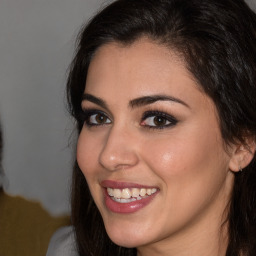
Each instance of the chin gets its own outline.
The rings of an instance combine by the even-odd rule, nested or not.
[[[130,239],[119,238],[113,237],[113,238],[109,236],[112,242],[116,244],[117,245],[127,248],[136,248],[142,245],[142,244],[137,241],[136,242],[134,238],[130,240]]]
[[[135,248],[143,245],[147,243],[145,237],[142,238],[140,235],[133,232],[131,233],[123,231],[124,232],[113,232],[113,230],[107,230],[107,233],[112,242],[120,246],[128,248]]]

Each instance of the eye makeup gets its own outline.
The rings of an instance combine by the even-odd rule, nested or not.
[[[83,108],[80,115],[80,119],[85,125],[89,127],[96,126],[101,126],[106,125],[112,123],[111,119],[110,119],[106,113],[97,109],[87,109]]]
[[[171,127],[177,124],[178,120],[174,117],[173,116],[162,111],[156,110],[152,110],[144,112],[141,121],[141,125],[147,128],[154,129],[162,129],[166,128]]]
[[[141,127],[152,129],[162,129],[169,128],[176,125],[178,121],[174,116],[166,113],[166,112],[158,110],[151,110],[143,112],[142,116],[139,122]],[[95,108],[91,109],[84,108],[81,112],[80,119],[87,127],[100,126],[107,125],[112,123],[112,121],[105,112]]]

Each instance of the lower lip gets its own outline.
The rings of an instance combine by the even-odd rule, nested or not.
[[[108,194],[106,189],[104,189],[105,191],[105,203],[107,208],[111,211],[115,213],[125,214],[130,213],[134,213],[138,211],[148,205],[156,195],[157,193],[157,192],[152,195],[145,197],[147,198],[142,198],[141,200],[137,200],[132,202],[126,203],[120,203],[113,200]]]

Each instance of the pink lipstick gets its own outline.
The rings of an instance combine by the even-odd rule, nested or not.
[[[103,188],[104,194],[105,204],[107,208],[111,211],[115,213],[134,213],[148,205],[158,193],[159,189],[155,187],[147,186],[139,184],[132,183],[107,180],[104,180],[101,184]]]

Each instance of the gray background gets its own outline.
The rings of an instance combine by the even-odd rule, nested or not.
[[[46,209],[53,214],[57,215],[69,212],[69,190],[73,158],[74,146],[73,125],[65,108],[65,87],[66,73],[73,54],[75,38],[81,26],[96,10],[102,6],[103,0],[0,0],[0,116],[4,133],[4,158],[3,165],[6,175],[4,187],[9,194],[20,195],[33,200],[39,200]],[[256,10],[256,0],[247,0],[252,7]]]
[[[53,214],[63,214],[69,212],[69,189],[73,158],[73,148],[69,141],[72,135],[73,127],[65,106],[65,84],[68,67],[73,55],[75,39],[82,24],[101,6],[103,1],[89,0],[0,0],[0,119],[3,127],[4,139],[4,153],[3,168],[6,174],[4,185],[5,190],[11,195],[21,195],[29,199],[38,200]]]

